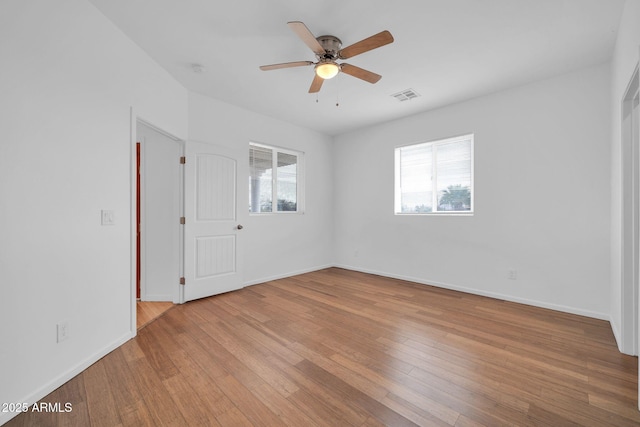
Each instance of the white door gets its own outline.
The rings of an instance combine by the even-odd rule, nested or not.
[[[185,190],[184,269],[183,302],[205,297],[241,288],[243,284],[241,256],[242,252],[243,234],[241,220],[249,214],[238,209],[239,201],[246,199],[246,182],[240,178],[242,171],[247,172],[246,160],[241,151],[204,143],[189,141],[185,145]],[[243,194],[245,199],[239,199]]]

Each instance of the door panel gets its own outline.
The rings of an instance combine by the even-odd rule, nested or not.
[[[242,234],[239,227],[241,216],[238,209],[239,172],[244,166],[241,152],[224,147],[192,141],[188,141],[186,145],[185,184],[185,283],[183,287],[184,301],[205,297],[241,288],[243,283],[241,258]]]
[[[222,221],[227,220],[236,221],[236,173],[237,163],[234,159],[218,155],[200,152],[196,154],[196,190],[197,221]]]
[[[235,273],[236,267],[236,236],[232,235],[226,235],[222,236],[217,236],[196,238],[196,279],[205,278],[223,274]]]

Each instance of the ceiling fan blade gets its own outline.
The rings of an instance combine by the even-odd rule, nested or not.
[[[341,71],[352,76],[363,80],[373,84],[379,81],[382,76],[359,67],[344,63],[340,65]]]
[[[380,47],[393,42],[394,38],[389,31],[386,30],[360,41],[340,50],[338,54],[339,58],[346,59]]]
[[[312,51],[318,55],[325,55],[325,50],[319,43],[316,38],[306,26],[303,22],[297,21],[292,21],[287,23],[289,26],[298,36]]]
[[[309,92],[310,93],[315,93],[319,92],[321,88],[324,81],[324,79],[314,74],[314,78],[310,87]]]
[[[277,64],[265,65],[258,67],[262,70],[265,71],[286,68],[297,67],[302,66],[306,66],[314,64],[312,61],[297,61],[295,62],[281,63]]]

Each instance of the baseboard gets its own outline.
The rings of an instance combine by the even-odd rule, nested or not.
[[[144,295],[141,299],[141,301],[150,302],[166,302],[173,301],[174,298],[173,295],[153,294],[149,295]]]
[[[602,320],[610,321],[610,317],[608,314],[561,305],[523,298],[516,297],[509,295],[494,292],[490,292],[472,288],[413,277],[357,267],[346,265],[336,264],[335,267],[371,274],[403,280],[467,293],[477,295],[538,307]]]
[[[622,353],[624,353],[622,347],[622,339],[619,328],[617,322],[616,323],[610,315],[609,320],[609,322],[611,326],[614,337],[619,350]]]
[[[282,274],[272,276],[264,278],[252,280],[244,283],[244,287],[249,286],[275,280],[286,278],[298,275],[312,272],[322,270],[328,268],[334,267],[334,264],[328,264],[326,265],[318,266],[306,269],[294,271]]]
[[[29,395],[15,402],[27,403],[30,406],[42,399],[61,386],[76,376],[103,357],[122,345],[136,335],[131,332],[129,332],[101,350],[82,361],[74,367],[65,372],[48,383],[44,385]],[[0,425],[4,424],[19,414],[19,412],[13,413],[0,413]]]

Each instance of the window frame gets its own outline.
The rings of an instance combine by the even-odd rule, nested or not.
[[[281,215],[304,214],[304,173],[305,167],[304,163],[305,153],[301,151],[295,150],[258,142],[249,141],[249,153],[252,147],[257,147],[272,150],[272,163],[271,192],[272,200],[271,198],[272,211],[255,212],[251,211],[251,200],[249,199],[249,216]],[[278,181],[277,165],[278,159],[278,153],[296,156],[296,211],[277,211]],[[249,164],[249,197],[251,197],[251,164]]]
[[[394,148],[394,174],[395,178],[394,187],[394,215],[405,216],[473,216],[475,212],[474,197],[475,199],[474,147],[475,133],[469,133],[462,135],[401,145]],[[421,212],[402,212],[402,202],[400,156],[401,149],[410,147],[423,146],[430,146],[434,148],[438,146],[463,141],[470,141],[470,210],[460,211],[443,211]],[[438,204],[437,177],[437,155],[434,154],[432,164],[432,200],[433,206],[437,209]]]

